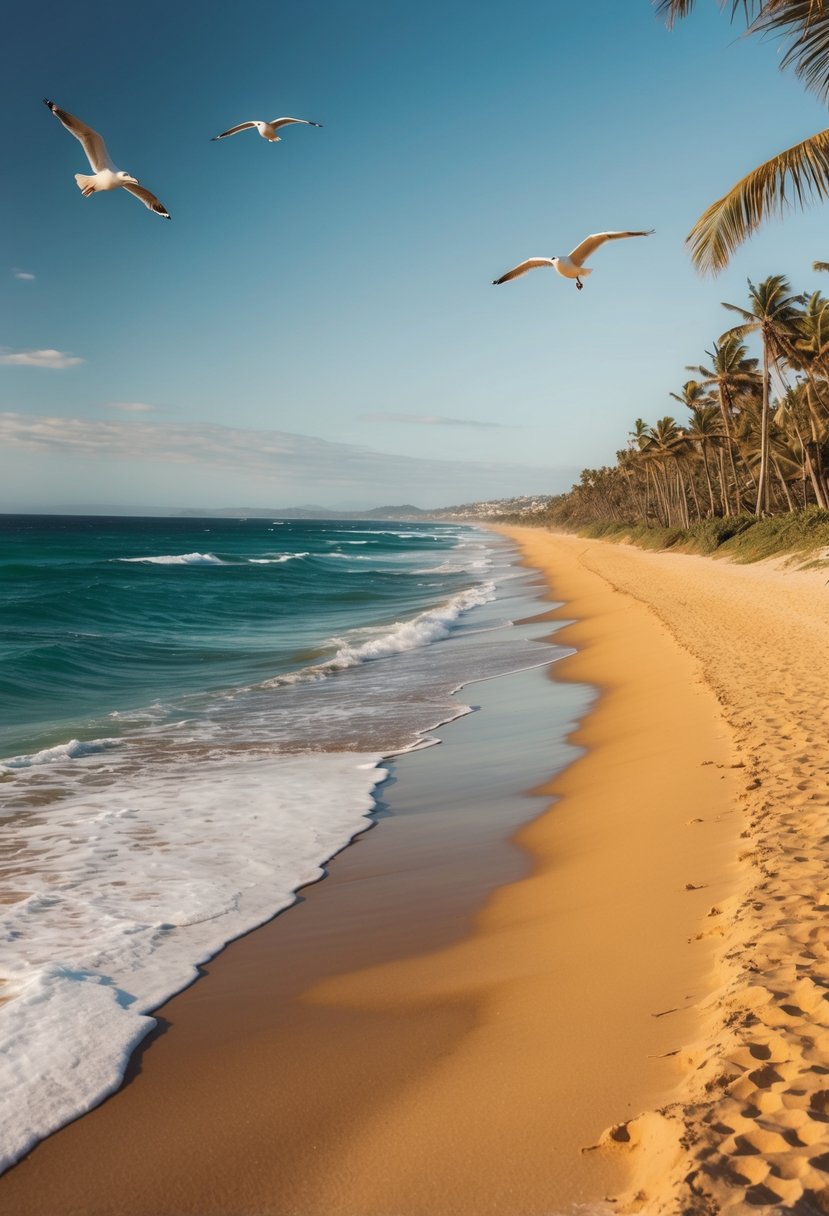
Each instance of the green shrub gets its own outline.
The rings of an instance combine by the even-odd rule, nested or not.
[[[686,551],[707,554],[714,552],[728,540],[752,527],[756,522],[753,516],[743,515],[723,518],[717,517],[695,522],[686,532],[683,547]]]
[[[585,537],[619,542],[626,541],[649,550],[675,549],[684,552],[708,555],[716,553],[746,563],[785,553],[802,554],[829,547],[829,512],[812,505],[804,510],[760,520],[748,514],[698,521],[687,529],[599,520],[573,527],[578,534]]]
[[[803,553],[829,546],[829,511],[811,505],[804,510],[755,521],[751,528],[733,536],[724,544],[723,549],[734,560],[747,563],[786,553]]]

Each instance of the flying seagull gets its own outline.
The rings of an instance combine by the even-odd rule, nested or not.
[[[597,249],[607,241],[651,235],[654,230],[646,231],[611,231],[589,235],[566,256],[538,257],[525,260],[494,281],[495,286],[516,278],[537,267],[551,266],[563,277],[576,280],[577,289],[581,290],[583,286],[581,278],[592,273],[592,269],[584,265],[585,260]]]
[[[282,139],[278,132],[282,127],[293,124],[309,125],[322,128],[322,124],[308,120],[289,117],[281,117],[268,122],[261,120],[248,121],[235,126],[213,137],[211,141],[219,140],[248,129],[256,129],[261,137],[271,142],[278,142]]]
[[[141,201],[149,209],[165,218],[171,218],[166,209],[152,193],[141,185],[137,179],[116,168],[109,155],[101,135],[72,115],[56,106],[54,102],[44,98],[44,103],[67,130],[80,141],[95,175],[75,174],[75,180],[84,197],[88,197],[94,193],[122,187]]]

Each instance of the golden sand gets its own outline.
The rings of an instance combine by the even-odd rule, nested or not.
[[[704,681],[715,693],[733,735],[740,775],[738,791],[741,819],[738,885],[727,901],[704,892],[706,912],[695,937],[718,942],[719,975],[702,1006],[700,1034],[679,1056],[686,1072],[678,1091],[664,1108],[617,1130],[617,1143],[631,1145],[635,1182],[619,1209],[661,1215],[772,1211],[829,1212],[829,957],[826,918],[829,907],[829,597],[825,571],[802,571],[771,565],[739,567],[705,558],[644,553],[629,546],[530,534],[519,537],[531,561],[555,569],[561,552],[577,557],[579,565],[654,613],[665,623],[681,647],[699,660]]]
[[[601,1197],[621,1180],[620,1166],[604,1152],[584,1153],[606,1127],[663,1098],[678,1080],[675,1053],[698,1027],[696,1007],[709,990],[713,953],[697,929],[712,900],[722,900],[734,889],[737,822],[730,743],[713,695],[702,680],[698,664],[647,609],[586,568],[572,546],[536,532],[511,532],[531,564],[545,570],[555,595],[568,601],[559,614],[578,621],[555,637],[579,650],[555,668],[554,677],[598,685],[603,693],[575,739],[587,752],[544,790],[556,800],[552,810],[520,831],[517,840],[535,859],[532,876],[496,891],[476,921],[474,934],[446,950],[330,980],[308,993],[308,1001],[365,1010],[405,1010],[475,1000],[476,1024],[449,1055],[421,1073],[404,1093],[360,1120],[334,1169],[354,1174],[349,1213],[505,1213],[537,1216]],[[406,1204],[389,1206],[402,1193]]]

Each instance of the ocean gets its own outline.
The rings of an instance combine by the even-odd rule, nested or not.
[[[292,904],[300,887],[321,877],[324,863],[370,824],[375,795],[391,756],[435,741],[429,732],[467,711],[462,686],[554,660],[566,651],[542,639],[549,629],[527,618],[540,611],[533,574],[520,566],[511,544],[490,533],[464,525],[320,520],[0,516],[0,1170],[14,1162],[42,1137],[97,1103],[119,1086],[131,1051],[153,1026],[152,1010],[195,978],[198,967],[230,941]]]

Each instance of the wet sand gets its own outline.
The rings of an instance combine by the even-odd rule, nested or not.
[[[163,1029],[141,1051],[121,1092],[50,1139],[0,1180],[0,1211],[27,1214],[355,1216],[540,1216],[626,1187],[632,1165],[624,1154],[584,1151],[609,1126],[663,1101],[683,1076],[674,1052],[699,1032],[699,1004],[710,991],[716,943],[697,932],[709,905],[734,893],[738,823],[729,735],[698,665],[647,608],[582,566],[571,546],[544,555],[528,547],[529,561],[548,570],[555,596],[569,602],[556,616],[579,621],[555,636],[579,650],[552,670],[555,679],[599,686],[601,695],[573,740],[585,753],[550,782],[565,757],[554,741],[563,711],[544,671],[536,670],[474,686],[465,697],[481,710],[438,731],[443,745],[397,760],[377,826],[332,861],[328,879],[304,892],[301,904],[227,949],[205,969],[206,976],[159,1011]]]

